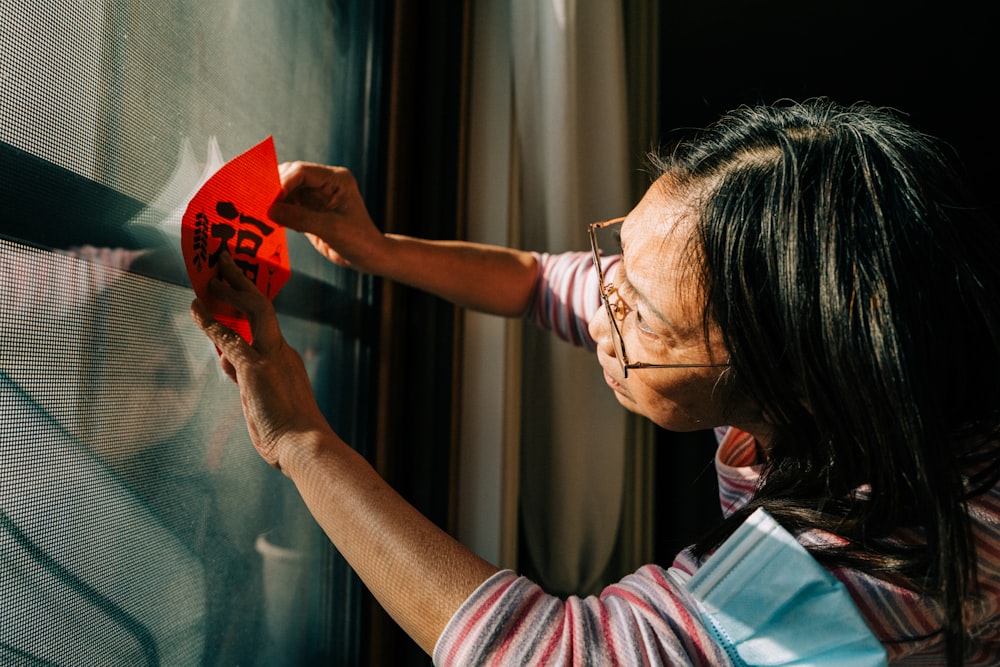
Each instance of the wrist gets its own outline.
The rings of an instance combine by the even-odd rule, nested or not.
[[[394,280],[398,279],[400,262],[404,259],[405,244],[410,238],[402,235],[390,233],[385,233],[379,235],[370,248],[366,272],[378,276]]]
[[[331,247],[336,248],[335,254],[339,254],[342,260],[333,260],[338,263],[347,266],[360,273],[383,277],[392,265],[391,261],[392,253],[390,236],[376,230],[371,233],[360,238],[352,240],[350,244],[342,247],[337,246],[336,242],[331,242]]]
[[[277,463],[281,472],[290,478],[295,479],[300,476],[303,472],[313,468],[318,460],[327,455],[338,446],[347,446],[332,430],[317,427],[309,430],[292,432],[282,436],[277,448],[279,455]]]

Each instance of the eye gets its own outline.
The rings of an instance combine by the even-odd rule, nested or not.
[[[619,298],[628,306],[626,312],[630,315],[634,313],[635,317],[634,319],[637,330],[643,335],[650,338],[658,340],[662,338],[662,333],[656,331],[651,327],[649,322],[643,317],[642,312],[643,307],[642,300],[631,284],[627,279],[623,279],[617,289]]]
[[[635,313],[635,320],[640,331],[646,334],[655,335],[643,318],[639,309],[640,299],[629,281],[625,278],[621,283],[618,289],[619,298],[627,305],[627,313]]]
[[[652,336],[656,336],[657,335],[649,326],[646,321],[643,317],[640,309],[636,308],[635,312],[636,314],[636,322],[637,326],[642,332]]]

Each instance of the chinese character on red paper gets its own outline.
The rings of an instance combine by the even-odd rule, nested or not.
[[[268,210],[279,194],[281,189],[273,140],[269,138],[221,167],[201,188],[189,204],[182,220],[182,249],[189,277],[197,296],[210,308],[217,319],[239,333],[249,342],[251,338],[249,323],[243,315],[211,298],[207,291],[208,280],[215,275],[218,258],[226,250],[235,262],[264,295],[272,300],[288,279],[290,272],[285,229],[267,218]]]

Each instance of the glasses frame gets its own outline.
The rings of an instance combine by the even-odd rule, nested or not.
[[[594,262],[598,276],[601,298],[611,325],[611,335],[617,357],[624,377],[628,378],[628,370],[655,368],[695,368],[728,367],[730,363],[690,363],[660,364],[630,361],[626,351],[622,333],[619,323],[623,323],[632,309],[621,297],[613,283],[606,282],[601,259],[602,257],[597,238],[598,230],[620,224],[627,218],[623,217],[588,224],[588,230]],[[614,305],[611,300],[613,294],[615,298]]]

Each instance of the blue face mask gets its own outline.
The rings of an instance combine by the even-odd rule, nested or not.
[[[874,667],[888,664],[885,651],[868,627],[843,584],[826,571],[798,541],[761,508],[753,513],[706,561],[688,582],[688,589],[699,602],[704,620],[737,665],[784,666],[830,666]]]

